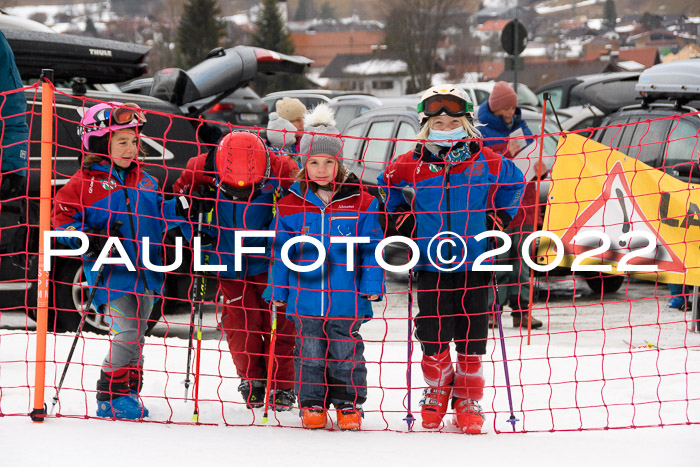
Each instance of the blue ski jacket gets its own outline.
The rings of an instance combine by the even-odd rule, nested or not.
[[[384,200],[387,212],[392,213],[403,209],[413,212],[415,216],[415,229],[413,237],[421,252],[415,270],[454,272],[471,270],[476,258],[489,249],[485,238],[478,242],[473,238],[487,229],[487,211],[493,209],[505,211],[508,220],[517,213],[524,185],[522,172],[509,160],[503,159],[488,148],[483,148],[466,160],[458,163],[445,162],[444,155],[451,148],[441,148],[433,144],[418,145],[415,149],[400,156],[388,165],[378,179],[380,194]],[[411,203],[406,200],[402,191],[406,187],[412,188],[415,194]],[[442,236],[432,240],[433,236],[443,232]]]
[[[339,191],[334,196],[329,205],[325,205],[311,189],[302,194],[299,181],[290,188],[291,193],[280,200],[274,226],[276,231],[274,246],[275,256],[269,278],[272,294],[271,300],[287,301],[287,315],[368,318],[372,317],[372,307],[366,296],[377,294],[381,297],[384,293],[384,272],[377,262],[375,256],[375,248],[384,236],[377,217],[378,200],[368,193],[360,189],[360,182],[354,174],[350,174]],[[326,257],[316,269],[306,272],[296,272],[286,267],[280,258],[283,245],[291,239],[301,235],[308,235],[320,241],[326,250]],[[312,243],[295,243],[289,250],[288,257],[292,263],[302,266],[313,264],[319,257],[319,251]],[[348,243],[330,243],[333,237],[369,237],[369,243],[353,245],[353,260],[352,270],[348,271]]]

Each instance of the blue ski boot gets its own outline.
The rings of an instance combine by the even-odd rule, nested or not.
[[[97,401],[98,406],[97,411],[97,416],[104,418],[111,418],[127,420],[136,420],[141,419],[145,416],[145,410],[133,397],[127,396],[123,396],[115,399],[103,401]]]

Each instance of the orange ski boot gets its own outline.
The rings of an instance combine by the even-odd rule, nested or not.
[[[305,428],[310,429],[321,429],[325,428],[327,418],[326,409],[322,407],[318,406],[308,407],[302,408],[301,414],[302,424]]]
[[[357,431],[361,428],[362,415],[361,408],[355,407],[350,403],[344,403],[337,407],[337,420],[338,426],[341,431]]]

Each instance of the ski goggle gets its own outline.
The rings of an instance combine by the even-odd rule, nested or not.
[[[109,127],[116,125],[126,125],[132,123],[136,120],[136,124],[142,124],[146,122],[146,119],[144,113],[138,105],[134,103],[126,103],[122,106],[115,108],[106,108],[101,110],[95,114],[94,118],[97,125],[104,124]]]
[[[418,104],[417,111],[429,117],[437,116],[444,113],[453,117],[462,117],[473,111],[473,104],[463,99],[453,95],[447,94],[439,94],[428,98]]]

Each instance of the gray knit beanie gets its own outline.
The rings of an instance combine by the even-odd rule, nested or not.
[[[309,156],[320,154],[327,154],[338,159],[338,164],[342,164],[343,156],[342,152],[343,148],[343,141],[340,136],[340,132],[335,126],[335,121],[333,111],[325,104],[320,104],[304,117],[304,129],[305,133],[301,138],[299,151],[301,156],[302,167],[304,166]]]
[[[279,116],[276,112],[272,112],[269,116],[269,120],[267,128],[267,138],[271,145],[277,148],[282,148],[291,145],[295,142],[295,136],[297,129],[291,122]]]

